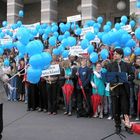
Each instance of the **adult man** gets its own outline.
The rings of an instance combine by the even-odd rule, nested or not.
[[[125,114],[129,114],[129,90],[130,88],[128,82],[124,82],[126,83],[120,83],[122,84],[116,83],[116,86],[110,84],[112,91],[111,89],[110,93],[111,91],[112,108],[114,120],[115,122],[116,132],[118,135],[121,131],[121,120],[120,116],[122,112],[123,116]],[[123,54],[123,50],[121,48],[117,48],[114,50],[114,54],[113,59],[114,61],[109,64],[107,68],[108,70],[108,72],[120,72],[118,73],[125,72],[127,75],[128,81],[132,81],[134,78],[134,74],[130,65],[129,65],[123,61],[122,62]],[[130,133],[131,133],[130,129],[126,127],[126,131]],[[112,88],[112,86],[114,86],[114,88]]]

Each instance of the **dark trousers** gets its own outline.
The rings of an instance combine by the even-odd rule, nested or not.
[[[53,83],[51,84],[47,83],[46,85],[47,85],[48,100],[48,112],[53,112],[51,113],[56,112],[57,112],[57,87],[58,89],[57,85],[58,87],[57,83]]]
[[[91,95],[89,92],[89,89],[84,88],[84,89],[86,96],[86,100],[84,97],[81,89],[77,89],[77,112],[79,116],[82,116],[83,114],[90,115],[91,111],[91,103],[90,99]]]
[[[2,136],[1,134],[3,130],[3,104],[0,104],[0,138],[1,140]]]
[[[37,84],[33,84],[29,83],[28,90],[28,109],[31,109],[31,107],[34,111],[38,106],[39,101],[38,98],[38,91]]]
[[[129,95],[126,91],[124,86],[122,85],[117,87],[112,91],[111,92],[112,108],[114,120],[115,122],[115,127],[121,127],[121,120],[120,115],[123,114],[123,115],[125,114],[129,114]]]
[[[48,94],[47,96],[46,83],[46,81],[41,81],[38,83],[39,95],[39,108],[44,109],[46,109],[47,111],[48,106],[48,102],[47,98]]]

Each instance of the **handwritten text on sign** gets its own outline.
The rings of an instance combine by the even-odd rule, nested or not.
[[[76,54],[74,53],[79,54],[83,54],[87,53],[87,49],[84,50],[80,47],[82,46],[72,46],[74,47],[70,47],[70,54]]]
[[[58,64],[54,65],[52,65],[47,69],[42,71],[42,73],[41,77],[47,76],[56,75],[60,74],[60,68]]]
[[[81,21],[81,15],[77,15],[73,16],[67,17],[67,22],[70,22]]]

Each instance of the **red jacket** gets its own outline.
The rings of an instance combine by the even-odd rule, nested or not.
[[[132,124],[132,131],[138,134],[140,134],[140,124],[134,124],[136,123]]]

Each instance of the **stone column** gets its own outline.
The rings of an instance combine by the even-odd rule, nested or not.
[[[83,24],[86,20],[93,20],[97,18],[95,17],[99,16],[97,14],[98,8],[97,4],[97,0],[81,0],[81,8],[82,20]]]
[[[58,15],[57,8],[57,0],[41,0],[41,23],[48,23],[57,22],[57,13]]]
[[[7,0],[7,20],[9,24],[13,24],[14,23],[19,19],[18,15],[19,11],[23,9],[23,0]]]

